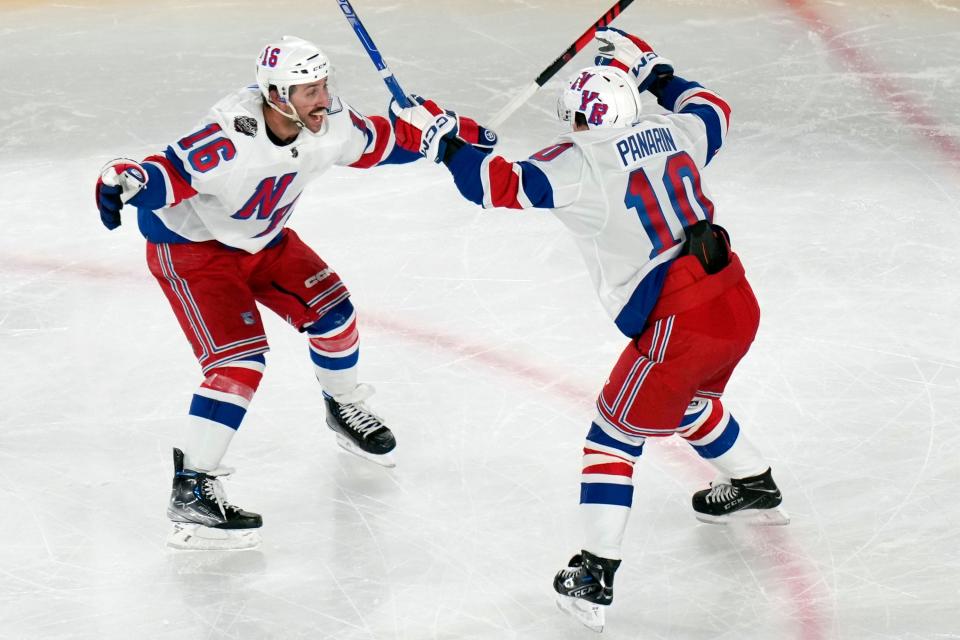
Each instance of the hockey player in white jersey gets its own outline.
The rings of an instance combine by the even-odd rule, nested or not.
[[[286,225],[306,185],[334,165],[362,168],[413,161],[421,157],[396,145],[389,121],[382,116],[363,117],[334,92],[331,62],[316,45],[290,35],[262,48],[256,60],[256,84],[221,99],[195,127],[164,150],[141,161],[113,160],[103,168],[95,189],[102,222],[110,230],[120,225],[123,205],[136,207],[139,228],[147,241],[147,264],[164,292],[202,368],[204,379],[191,401],[186,435],[174,452],[174,480],[167,515],[176,524],[168,544],[184,548],[245,548],[258,544],[262,517],[227,503],[219,478],[229,471],[220,464],[264,373],[268,344],[257,303],[271,309],[308,338],[309,351],[326,409],[326,422],[343,448],[385,466],[393,466],[394,434],[366,404],[374,389],[358,381],[359,338],[355,312],[347,289],[337,274]],[[492,134],[465,119],[464,130],[483,134],[487,150],[496,140]]]
[[[713,159],[726,138],[731,107],[715,93],[673,74],[673,65],[638,37],[607,27],[596,34],[602,45],[594,66],[575,73],[558,98],[558,116],[573,129],[527,159],[515,163],[496,155],[479,154],[454,137],[458,120],[430,101],[404,110],[391,105],[398,144],[447,165],[462,196],[484,207],[549,208],[572,233],[606,312],[630,341],[599,395],[584,448],[580,498],[584,535],[583,548],[553,580],[559,604],[596,631],[603,629],[604,607],[613,601],[613,577],[621,561],[621,546],[633,498],[633,470],[647,438],[678,434],[718,470],[718,481],[691,497],[695,517],[707,523],[738,521],[780,525],[789,522],[768,464],[746,438],[720,398],[733,369],[749,349],[759,324],[759,309],[738,256],[731,250],[726,232],[714,222],[714,204],[700,173]],[[641,93],[650,92],[669,113],[642,115]]]

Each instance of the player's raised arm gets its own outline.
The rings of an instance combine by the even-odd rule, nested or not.
[[[594,63],[601,66],[612,66],[627,72],[635,82],[639,92],[648,91],[656,96],[661,106],[677,114],[691,114],[700,120],[705,130],[706,140],[705,156],[701,160],[704,166],[709,163],[724,143],[730,123],[730,105],[716,93],[705,88],[701,84],[674,75],[674,67],[672,62],[656,53],[646,41],[618,29],[606,27],[598,30],[594,37],[600,42],[600,49]]]

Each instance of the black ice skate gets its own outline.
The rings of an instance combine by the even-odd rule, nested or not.
[[[248,512],[228,503],[218,477],[230,474],[229,470],[218,470],[211,472],[202,472],[184,468],[184,455],[181,450],[173,448],[175,472],[167,515],[174,525],[174,529],[168,538],[167,545],[180,549],[200,550],[245,549],[257,546],[261,540],[257,531],[262,525],[262,517],[258,514]]]
[[[614,575],[621,561],[598,557],[584,550],[569,560],[568,567],[557,573],[553,585],[558,594],[557,601],[558,607],[592,630],[598,632],[603,632],[605,617],[604,607],[609,606],[613,598],[613,585]]]
[[[370,385],[360,384],[350,393],[334,397],[324,392],[327,414],[326,420],[328,427],[336,433],[338,444],[347,451],[386,467],[395,467],[395,462],[390,454],[396,446],[396,441],[391,431],[385,426],[380,418],[366,407],[364,401],[372,395],[375,390]]]
[[[784,525],[789,523],[790,517],[781,506],[782,499],[780,491],[772,478],[771,470],[767,469],[764,473],[756,476],[722,482],[713,482],[710,489],[698,491],[693,495],[692,504],[697,519],[703,522],[715,524],[726,524],[732,522],[766,525]]]

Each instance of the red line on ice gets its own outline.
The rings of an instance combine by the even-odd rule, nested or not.
[[[833,26],[814,9],[807,0],[782,0],[785,4],[799,19],[831,45],[829,51],[838,55],[848,68],[862,75],[861,79],[881,98],[885,101],[910,124],[922,128],[927,138],[952,164],[960,165],[960,142],[945,131],[943,125],[920,104],[906,96],[904,90],[896,85],[882,69],[878,66],[859,48],[851,43]]]
[[[360,310],[361,323],[368,327],[426,347],[433,347],[462,356],[467,360],[529,383],[541,391],[549,392],[568,402],[592,403],[599,389],[600,381],[594,390],[560,380],[557,371],[542,369],[508,354],[499,353],[488,345],[468,342],[453,335],[442,334],[423,327],[398,320],[395,314],[380,313],[368,308]],[[754,531],[754,546],[775,559],[774,566],[779,575],[778,584],[785,584],[793,605],[792,619],[798,620],[800,625],[798,639],[803,640],[823,640],[824,621],[818,606],[816,573],[802,552],[791,548],[788,532],[765,527]],[[130,273],[101,265],[58,262],[54,259],[16,257],[0,264],[0,272],[7,266],[21,271],[77,276],[94,280],[134,280],[149,284],[147,273]],[[692,480],[705,483],[711,476],[706,464],[691,454],[688,447],[676,439],[664,439],[662,449]]]

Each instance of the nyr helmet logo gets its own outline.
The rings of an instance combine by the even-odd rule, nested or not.
[[[581,103],[578,111],[585,115],[589,114],[587,117],[587,121],[590,125],[599,126],[603,124],[603,120],[609,109],[609,106],[600,100],[599,92],[584,90],[581,93]]]
[[[576,91],[583,90],[584,85],[595,75],[585,71],[571,84],[570,89]]]

